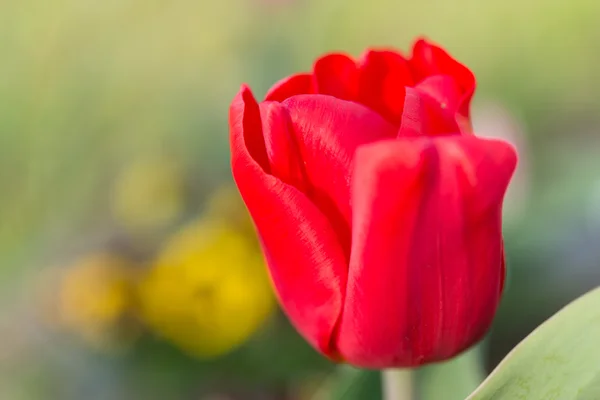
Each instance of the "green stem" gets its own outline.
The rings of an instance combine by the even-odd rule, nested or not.
[[[414,395],[413,390],[413,380],[412,371],[408,369],[388,369],[382,371],[382,384],[383,400],[412,400]]]

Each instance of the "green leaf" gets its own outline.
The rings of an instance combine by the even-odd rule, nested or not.
[[[600,399],[600,287],[574,301],[544,323],[512,350],[476,391],[470,395],[467,400],[588,400]]]
[[[419,399],[424,400],[463,400],[482,382],[485,377],[485,372],[482,366],[481,354],[481,345],[475,347],[455,358],[446,362],[435,364],[422,368],[417,371],[417,376]]]

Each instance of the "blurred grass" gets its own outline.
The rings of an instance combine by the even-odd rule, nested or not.
[[[0,121],[2,173],[0,183],[2,188],[0,253],[5,256],[27,250],[40,233],[79,220],[94,220],[89,210],[104,210],[105,199],[99,196],[112,172],[131,157],[148,152],[166,152],[183,153],[186,160],[195,161],[198,153],[210,158],[216,132],[207,121],[216,119],[223,127],[226,120],[226,105],[240,78],[214,85],[212,76],[216,71],[235,76],[241,65],[235,59],[236,39],[250,16],[241,8],[225,2],[215,3],[208,14],[204,6],[193,2],[162,4],[158,2],[111,2],[99,4],[63,0],[50,4],[38,1],[4,2],[0,6],[0,53],[7,55],[0,70],[3,104]],[[216,159],[202,160],[203,167],[225,170],[226,148],[220,145],[220,165],[211,165]],[[213,109],[215,102],[223,107],[223,112],[215,117],[206,109]]]

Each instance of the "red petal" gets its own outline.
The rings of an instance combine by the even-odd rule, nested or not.
[[[283,104],[276,102],[264,102],[259,105],[262,122],[262,130],[271,170],[271,174],[281,179],[284,183],[289,184],[306,194],[308,191],[308,178],[307,178],[296,137],[295,137],[289,114]]]
[[[241,145],[243,142],[244,150],[257,164],[267,172],[270,172],[268,157],[266,151],[264,139],[261,133],[255,134],[253,130],[243,128],[260,127],[261,123],[260,113],[250,112],[248,113],[244,112],[246,103],[255,104],[256,102],[251,91],[246,85],[242,85],[240,91],[234,99],[230,107],[229,120],[230,129],[233,130],[233,126],[240,128],[236,133],[243,136],[235,143]],[[238,149],[232,149],[232,153]]]
[[[267,93],[265,99],[267,101],[274,101],[281,102],[292,96],[302,94],[309,94],[313,93],[313,78],[311,74],[303,73],[290,76],[281,80],[272,86]]]
[[[375,110],[395,125],[399,125],[404,103],[404,88],[407,86],[413,86],[414,84],[408,62],[401,54],[393,51],[378,51],[370,50],[363,55],[358,63],[360,71],[359,102]]]
[[[345,305],[338,333],[338,348],[344,358],[356,365],[375,368],[413,366],[450,357],[480,338],[489,326],[499,299],[503,272],[501,225],[500,218],[502,199],[516,162],[514,150],[504,142],[480,139],[470,136],[445,136],[433,138],[420,137],[374,143],[358,149],[353,184],[353,226],[352,249]]]
[[[266,173],[250,150],[249,144],[259,143],[262,137],[259,107],[248,88],[243,87],[232,103],[230,113],[232,168],[235,181],[255,223],[263,246],[272,279],[282,306],[293,323],[306,340],[323,353],[332,356],[331,337],[341,310],[347,275],[347,266],[344,255],[328,220],[306,196],[293,187]]]
[[[432,136],[446,134],[456,134],[460,132],[460,129],[455,118],[454,113],[450,110],[444,109],[440,103],[424,91],[418,88],[405,88],[405,97],[404,108],[400,125],[399,135],[423,135]]]
[[[412,57],[409,61],[416,81],[417,82],[421,81],[430,76],[439,74],[452,76],[458,83],[462,91],[466,93],[474,91],[475,85],[475,78],[472,72],[465,66],[453,58],[443,49],[423,39],[420,39],[414,43]]]
[[[395,137],[396,129],[375,112],[357,103],[341,100],[330,96],[316,95],[303,95],[290,98],[283,103],[289,112],[294,133],[305,172],[311,188],[309,195],[334,224],[335,228],[340,232],[341,238],[349,247],[351,214],[350,203],[350,187],[353,159],[356,148],[361,145],[385,138]]]
[[[470,116],[470,102],[475,90],[476,83],[474,75],[468,68],[451,57],[445,50],[422,39],[414,44],[412,57],[410,62],[414,77],[417,81],[421,81],[430,76],[437,75],[448,75],[454,78],[459,86],[462,93],[463,97],[457,110],[460,117],[468,121]]]
[[[358,94],[359,73],[354,60],[345,54],[335,54],[329,54],[321,58],[316,61],[313,70],[314,85],[316,93],[330,95],[345,100],[355,101]]]
[[[435,100],[443,110],[452,111],[457,110],[460,105],[462,98],[461,90],[454,78],[447,75],[435,75],[426,78],[416,85],[415,89]]]

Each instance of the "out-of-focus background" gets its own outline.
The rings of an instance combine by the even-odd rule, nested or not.
[[[521,161],[504,210],[509,273],[506,294],[493,329],[482,349],[489,369],[526,334],[565,303],[600,283],[600,65],[600,3],[591,1],[454,0],[391,1],[291,0],[150,1],[20,0],[0,3],[0,400],[146,399],[268,400],[333,398],[328,390],[338,373],[297,336],[276,306],[251,225],[231,183],[228,152],[228,105],[243,81],[249,83],[259,98],[278,78],[311,68],[312,60],[325,51],[342,50],[358,56],[366,46],[408,48],[414,37],[424,35],[439,43],[474,71],[479,82],[472,115],[478,134],[506,138],[518,147]],[[339,398],[375,398],[373,388],[361,395],[352,394],[352,379]]]

